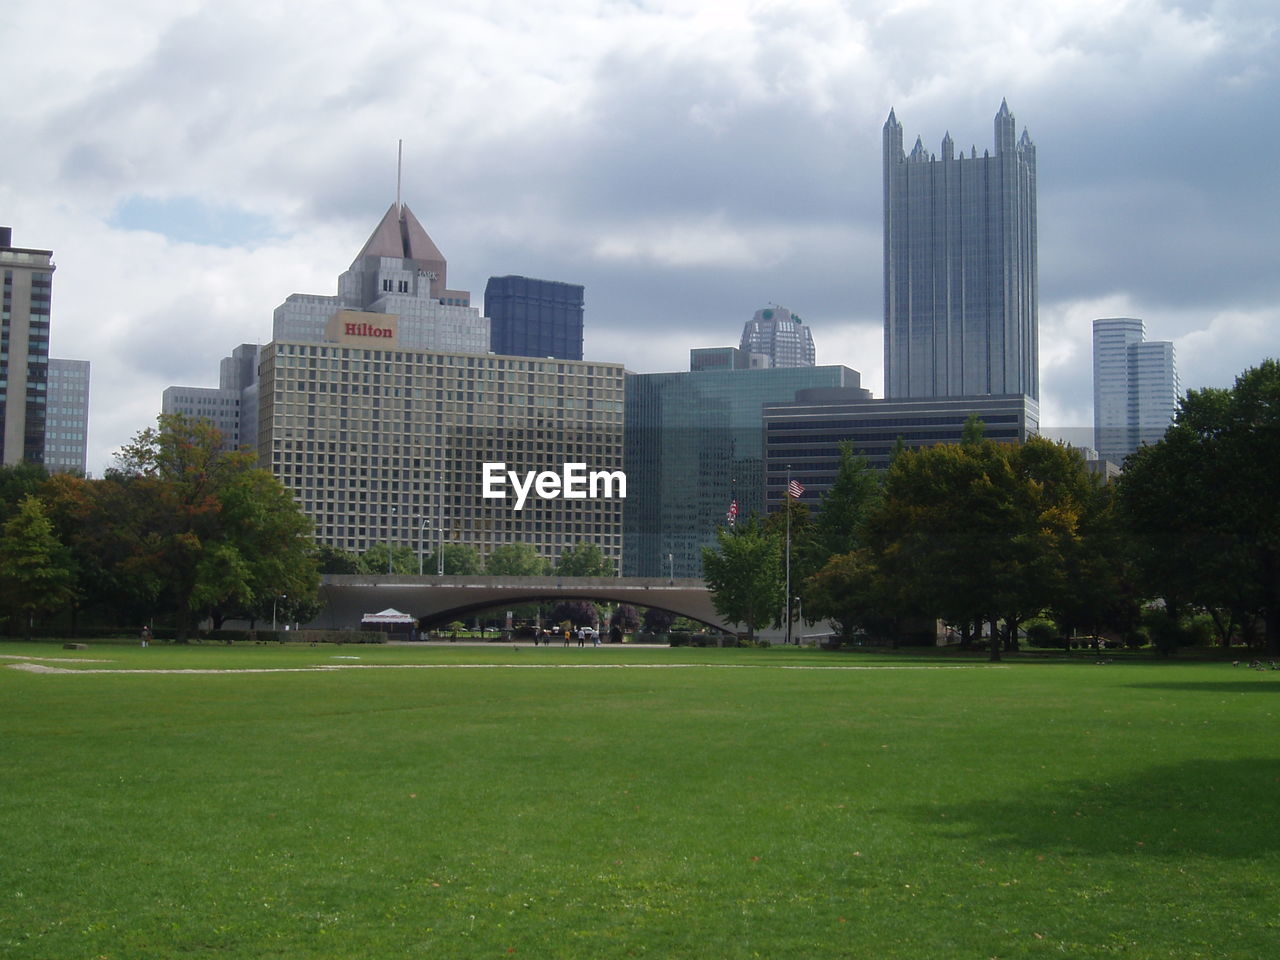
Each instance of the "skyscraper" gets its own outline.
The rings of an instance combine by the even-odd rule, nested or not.
[[[785,307],[771,306],[757,311],[752,320],[745,323],[739,348],[745,355],[758,354],[769,356],[771,367],[791,367],[814,366],[816,362],[815,348],[811,332],[801,319]]]
[[[703,368],[687,372],[628,374],[625,379],[625,467],[630,487],[623,514],[624,537],[623,572],[626,576],[702,576],[701,547],[714,545],[717,527],[723,525],[731,502],[736,502],[740,517],[765,512],[762,413],[766,401],[792,401],[798,391],[814,388],[860,388],[860,373],[849,368],[835,365],[791,368]]]
[[[43,465],[46,427],[51,290],[53,269],[52,251],[13,247],[11,227],[0,227],[0,272],[3,282],[3,298],[0,307],[0,464],[11,465],[23,461]]]
[[[490,350],[495,354],[576,360],[582,360],[583,339],[584,289],[583,285],[517,276],[490,277],[485,288],[484,310],[490,321]]]
[[[69,472],[85,474],[87,465],[87,439],[90,375],[90,361],[50,358],[48,364],[47,412],[44,463],[47,472]]]
[[[1176,412],[1180,389],[1174,346],[1170,341],[1146,341],[1144,321],[1133,318],[1100,318],[1093,323],[1094,366],[1094,444],[1101,458],[1118,465],[1141,445],[1157,442],[1171,423]]]
[[[1038,400],[1038,308],[1035,148],[1026,131],[1016,140],[1014,118],[1003,101],[995,119],[995,152],[956,154],[949,132],[942,140],[940,157],[928,153],[918,137],[909,156],[903,152],[903,130],[892,109],[883,129],[885,360],[885,388],[888,399],[1022,394]]]

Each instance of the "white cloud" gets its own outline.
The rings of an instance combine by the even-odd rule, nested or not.
[[[1153,339],[1176,339],[1184,384],[1221,383],[1275,349],[1280,282],[1273,265],[1280,196],[1274,188],[1279,17],[1270,4],[1181,4],[1166,0],[844,2],[840,0],[577,0],[322,4],[236,0],[51,0],[14,7],[0,36],[8,95],[0,109],[6,155],[0,222],[14,227],[16,242],[55,249],[53,352],[94,361],[91,469],[155,415],[164,385],[216,381],[218,359],[239,343],[268,336],[271,309],[292,291],[328,293],[393,195],[396,139],[406,140],[405,197],[450,259],[450,276],[479,291],[489,273],[528,272],[588,283],[588,354],[650,370],[684,370],[689,346],[735,343],[742,322],[768,298],[789,304],[814,325],[820,361],[850,364],[880,396],[880,127],[890,107],[934,149],[948,129],[959,144],[990,147],[991,121],[1002,95],[1039,145],[1042,423],[1091,422],[1090,320],[1105,315],[1143,316]],[[180,197],[258,217],[279,240],[201,248],[105,226],[121,199]]]

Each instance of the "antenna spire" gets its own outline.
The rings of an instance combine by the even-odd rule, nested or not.
[[[403,139],[398,139],[397,158],[396,198],[396,204],[397,218],[401,215],[402,210],[401,197],[402,155]]]

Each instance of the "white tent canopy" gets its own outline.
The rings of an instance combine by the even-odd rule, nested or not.
[[[416,624],[416,618],[390,607],[380,612],[362,615],[362,624]]]

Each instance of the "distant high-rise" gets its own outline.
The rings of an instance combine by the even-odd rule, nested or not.
[[[793,367],[814,366],[816,362],[816,353],[811,331],[800,318],[784,307],[772,306],[757,311],[752,320],[745,323],[739,349],[745,354],[758,354],[768,356],[772,367]]]
[[[87,466],[87,440],[90,376],[90,361],[50,358],[48,364],[47,410],[44,464],[49,473],[66,472],[85,474]]]
[[[577,284],[515,276],[489,278],[485,289],[484,310],[490,321],[490,352],[503,355],[582,360],[583,350],[584,286]]]
[[[1038,400],[1038,307],[1035,148],[1026,131],[1016,140],[1014,118],[1003,101],[995,119],[995,153],[956,153],[950,133],[943,138],[940,158],[927,152],[918,137],[909,156],[903,152],[903,129],[892,110],[883,128],[884,210],[885,389],[888,399],[1022,394]]]
[[[46,425],[52,273],[55,269],[51,251],[13,247],[11,227],[0,227],[0,270],[3,280],[3,299],[0,308],[0,464],[11,465],[24,461],[35,464],[44,464]]]
[[[1133,318],[1100,318],[1093,323],[1094,366],[1094,444],[1103,459],[1118,465],[1141,445],[1158,442],[1173,420],[1180,392],[1174,345],[1168,341],[1146,341],[1144,321]]]

